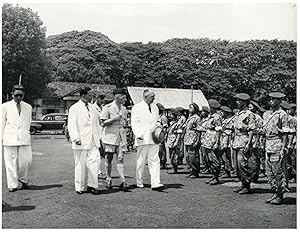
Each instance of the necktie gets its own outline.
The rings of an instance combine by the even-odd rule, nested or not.
[[[17,109],[20,116],[21,113],[21,107],[20,103],[17,103]]]
[[[89,113],[88,103],[85,103],[86,109],[87,107],[88,115],[90,118],[90,111]]]
[[[151,114],[151,106],[149,104],[149,110]]]

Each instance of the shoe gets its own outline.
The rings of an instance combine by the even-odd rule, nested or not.
[[[279,196],[278,196],[269,203],[276,205],[281,205],[283,201],[283,199]]]
[[[214,177],[212,177],[212,178],[206,181],[205,183],[208,184],[216,178]]]
[[[279,194],[273,193],[272,197],[267,200],[266,199],[266,203],[271,203],[271,201],[272,201],[279,196],[277,195]]]
[[[245,188],[245,186],[243,189],[239,191],[239,194],[243,195],[244,194],[250,194],[251,192],[249,188]]]
[[[137,184],[137,187],[140,188],[144,188],[144,185],[142,184]]]
[[[215,179],[210,182],[208,183],[211,185],[216,185],[220,183],[218,179]]]
[[[242,186],[241,186],[237,189],[233,191],[237,193],[238,193],[243,189],[245,188]]]
[[[29,187],[28,183],[27,183],[20,181],[22,186],[21,189],[29,189]]]
[[[17,188],[11,188],[10,187],[9,192],[14,192],[18,190]]]
[[[106,183],[106,188],[108,189],[112,189],[112,180],[107,180]]]
[[[87,187],[87,192],[92,194],[95,195],[99,195],[100,193],[100,191],[92,187],[88,186]]]
[[[296,183],[296,179],[294,178],[293,178],[288,181],[291,183]]]
[[[160,190],[164,189],[164,187],[161,183],[158,187],[152,187],[152,190],[155,191],[162,191]]]
[[[187,175],[186,178],[189,178],[193,175],[191,173]]]
[[[128,187],[126,183],[124,182],[122,182],[120,186],[119,185],[120,190],[127,191],[128,189]]]
[[[188,178],[193,179],[199,178],[199,176],[197,175],[192,175]]]
[[[83,191],[76,191],[77,194],[82,195],[83,193]]]
[[[225,174],[221,175],[221,178],[230,178],[231,176],[231,174],[229,173],[223,173]]]
[[[172,170],[167,173],[169,174],[177,174],[177,171],[176,170]]]

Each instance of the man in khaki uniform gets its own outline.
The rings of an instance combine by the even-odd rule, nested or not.
[[[118,88],[113,91],[114,96],[114,100],[112,103],[105,105],[101,113],[101,120],[104,126],[104,133],[102,139],[104,145],[106,160],[107,187],[107,189],[112,189],[112,180],[111,175],[113,155],[115,152],[117,155],[117,168],[121,182],[120,189],[127,191],[128,187],[125,181],[124,168],[124,153],[127,149],[127,141],[124,126],[126,124],[127,116],[127,112],[124,104],[126,100],[126,94],[125,90],[121,88]]]
[[[265,147],[266,151],[266,160],[267,158],[266,167],[267,175],[273,192],[273,196],[265,202],[277,205],[282,204],[283,198],[283,194],[288,191],[288,183],[285,175],[284,170],[286,170],[286,160],[287,154],[286,150],[287,140],[287,133],[289,132],[288,123],[288,119],[287,114],[280,106],[282,99],[286,96],[282,93],[274,92],[269,94],[270,100],[271,110],[265,112],[263,116],[264,122],[264,129],[266,136],[266,143]]]

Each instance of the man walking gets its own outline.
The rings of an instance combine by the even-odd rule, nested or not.
[[[100,143],[100,126],[98,116],[96,110],[90,102],[92,97],[91,90],[89,87],[80,90],[80,100],[76,103],[70,107],[68,121],[68,128],[70,135],[74,155],[75,163],[75,189],[78,194],[82,194],[84,190],[85,186],[85,168],[88,167],[88,176],[87,191],[95,195],[99,194],[97,173],[98,173],[98,165],[100,157],[99,151]]]
[[[126,124],[127,117],[127,113],[126,109],[124,105],[126,100],[126,91],[122,88],[118,88],[113,91],[114,99],[112,103],[105,105],[101,113],[101,120],[104,126],[104,132],[103,136],[102,141],[104,145],[106,160],[107,189],[112,189],[112,179],[111,175],[113,155],[117,153],[117,169],[121,182],[119,188],[122,190],[127,191],[128,187],[125,180],[124,167],[124,151],[127,151],[127,140],[125,131],[124,127]]]
[[[12,95],[13,99],[10,101],[2,104],[2,140],[4,155],[4,159],[6,171],[7,181],[9,192],[14,192],[18,190],[19,181],[22,185],[21,189],[28,189],[28,170],[31,164],[32,160],[32,154],[29,129],[30,130],[31,119],[32,111],[32,107],[28,104],[22,101],[24,97],[25,91],[23,86],[19,85],[15,85],[12,89]]]
[[[153,102],[155,98],[155,93],[146,88],[143,93],[143,100],[139,103],[133,106],[132,111],[131,119],[133,134],[134,132],[137,148],[137,160],[136,175],[137,187],[143,188],[143,177],[146,159],[148,160],[148,165],[151,178],[151,186],[152,190],[159,190],[163,188],[163,186],[160,182],[160,161],[158,153],[159,151],[159,145],[154,142],[152,135],[156,127],[158,119],[158,108]]]

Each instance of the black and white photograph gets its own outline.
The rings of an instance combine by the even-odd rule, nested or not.
[[[297,1],[175,1],[54,1],[7,1],[2,1],[2,92],[1,96],[2,208],[2,229],[297,229],[297,80]]]

